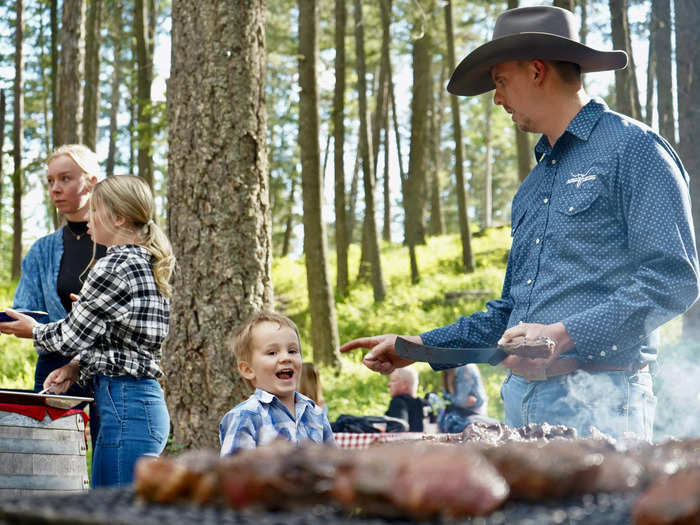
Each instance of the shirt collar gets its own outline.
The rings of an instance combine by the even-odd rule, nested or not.
[[[133,252],[135,252],[143,257],[147,260],[150,260],[152,254],[144,247],[139,245],[129,244],[121,244],[119,245],[112,245],[107,248],[107,253]]]
[[[295,391],[295,408],[298,413],[301,404],[303,409],[302,412],[308,408],[312,409],[317,406],[311,399]],[[266,391],[259,388],[256,388],[254,395],[260,403],[269,404],[273,403],[276,400],[281,403],[276,396]]]
[[[597,99],[591,99],[577,114],[571,121],[567,127],[562,137],[567,133],[580,139],[586,141],[602,115],[608,108],[604,101]],[[535,155],[537,159],[551,151],[548,139],[545,135],[542,135],[537,143],[535,147]]]

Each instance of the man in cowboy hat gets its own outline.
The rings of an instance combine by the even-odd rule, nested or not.
[[[648,365],[656,359],[656,350],[649,345],[649,337],[657,327],[688,309],[698,297],[698,265],[688,188],[688,175],[670,145],[647,126],[610,110],[602,101],[590,99],[583,90],[580,73],[625,68],[628,59],[623,51],[600,51],[578,43],[575,19],[568,10],[540,5],[509,10],[498,16],[492,40],[474,50],[458,65],[446,89],[453,94],[471,96],[495,89],[494,103],[503,107],[522,130],[543,134],[535,147],[536,165],[521,185],[512,203],[512,243],[501,297],[488,303],[485,310],[460,319],[455,323],[407,339],[437,347],[486,347],[507,342],[518,336],[552,338],[556,344],[551,359],[531,359],[509,356],[501,363],[509,369],[501,391],[505,407],[506,424],[517,427],[531,423],[569,424],[586,436],[593,426],[616,437],[630,431],[651,440],[655,402]],[[394,333],[352,340],[341,347],[341,352],[360,347],[371,349],[363,359],[368,367],[383,374],[412,362],[396,354]]]

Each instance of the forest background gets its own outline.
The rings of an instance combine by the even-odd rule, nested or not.
[[[444,86],[457,61],[490,37],[497,14],[519,2],[411,0],[261,1],[210,0],[202,5],[176,0],[1,0],[0,9],[0,295],[9,306],[24,253],[35,239],[61,224],[45,192],[45,158],[56,145],[82,141],[99,152],[106,174],[137,173],[150,182],[158,199],[159,222],[167,228],[179,260],[173,303],[173,325],[164,356],[166,398],[173,418],[173,437],[178,446],[216,445],[216,427],[222,414],[249,393],[233,371],[228,340],[235,326],[257,308],[277,308],[299,324],[305,358],[320,366],[331,419],[342,413],[382,413],[389,401],[386,379],[361,367],[359,354],[339,356],[338,342],[376,333],[419,333],[480,309],[499,294],[510,242],[510,200],[533,163],[532,147],[536,138],[517,131],[505,112],[493,106],[491,94],[463,99],[446,94]],[[677,148],[691,176],[698,172],[700,118],[698,108],[698,0],[580,0],[553,2],[574,12],[581,24],[581,40],[599,48],[626,49],[633,61],[626,71],[586,75],[586,89],[615,109],[652,125]],[[663,327],[662,352],[666,365],[656,384],[667,405],[700,398],[698,388],[680,380],[699,370],[693,346],[697,311]],[[0,387],[30,387],[34,356],[28,342],[1,338]],[[658,426],[659,434],[700,433],[687,425],[700,417],[669,410]],[[498,393],[504,370],[482,366],[491,402],[489,414],[501,418],[503,410]],[[420,393],[441,390],[440,375],[422,365]]]

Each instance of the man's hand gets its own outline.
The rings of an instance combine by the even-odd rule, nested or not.
[[[409,365],[414,362],[400,357],[396,352],[394,346],[397,336],[396,334],[384,334],[377,336],[360,338],[347,342],[340,347],[340,352],[344,353],[357,348],[365,348],[371,350],[363,357],[363,363],[370,369],[385,375],[391,373],[397,368],[401,368]],[[422,344],[422,339],[418,336],[402,336],[403,338],[417,343]]]
[[[547,376],[546,370],[565,352],[575,346],[563,323],[559,322],[547,325],[532,323],[521,323],[506,330],[498,343],[499,345],[510,342],[515,338],[521,336],[531,340],[541,337],[548,337],[555,342],[552,356],[546,359],[534,359],[524,358],[513,355],[509,356],[500,363],[515,373],[529,380],[544,380]]]
[[[0,323],[0,333],[12,335],[21,338],[32,338],[32,330],[34,325],[39,324],[36,320],[29,316],[22,314],[11,309],[5,309],[7,315],[17,320],[8,322]]]
[[[67,391],[73,383],[77,382],[78,376],[79,365],[78,361],[72,361],[64,366],[54,370],[49,374],[43,384],[43,388],[48,389],[48,393],[61,394]]]

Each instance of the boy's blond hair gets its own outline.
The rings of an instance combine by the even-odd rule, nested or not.
[[[292,320],[285,316],[274,312],[262,310],[254,314],[246,320],[243,324],[239,326],[234,335],[232,346],[233,352],[236,359],[236,370],[238,370],[237,366],[241,361],[250,362],[253,348],[252,349],[253,330],[257,325],[266,322],[277,323],[280,327],[286,326],[294,330],[298,340],[300,341],[298,329],[296,325]],[[251,391],[256,388],[248,379],[242,378]]]

